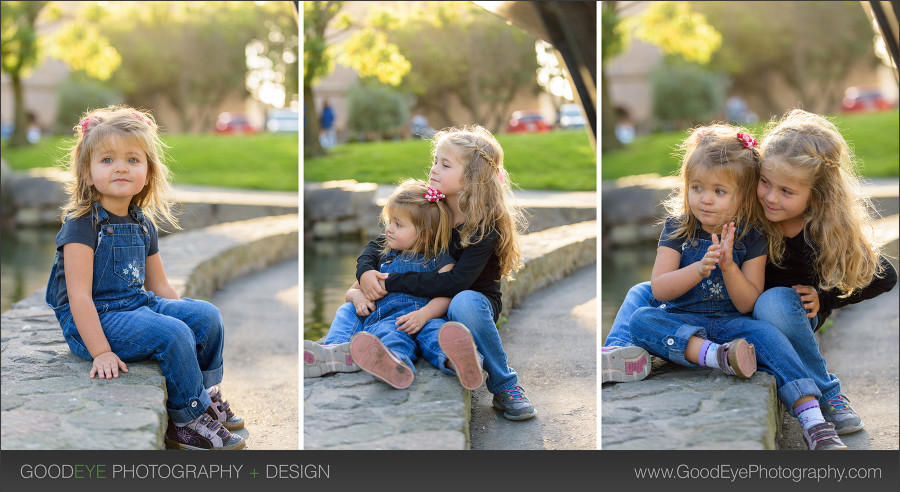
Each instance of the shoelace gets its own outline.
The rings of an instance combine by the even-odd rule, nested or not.
[[[842,395],[838,395],[838,396],[828,399],[827,402],[833,409],[838,410],[846,410],[848,407],[846,400],[844,399]]]
[[[520,399],[524,396],[521,391],[520,387],[516,386],[508,390],[507,391],[511,399]]]

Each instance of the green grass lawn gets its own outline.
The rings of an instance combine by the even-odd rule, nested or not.
[[[523,189],[568,190],[596,190],[596,157],[587,134],[581,130],[567,131],[555,131],[543,134],[496,134],[497,138],[504,150],[504,162],[513,182]],[[408,177],[425,179],[431,164],[431,142],[422,140],[406,140],[347,144],[336,147],[325,156],[304,160],[304,180],[313,182],[346,179],[354,179],[358,181],[391,184]]]
[[[174,183],[255,189],[275,191],[298,191],[298,163],[299,149],[298,136],[294,134],[277,135],[267,134],[232,136],[209,134],[181,134],[164,136],[164,142],[170,146],[168,163],[172,172]],[[46,137],[34,146],[21,149],[7,149],[5,145],[1,153],[13,169],[25,169],[61,165],[65,158],[66,150],[73,142],[72,137]]]
[[[898,177],[898,120],[898,111],[891,112],[879,113],[836,115],[832,119],[844,137],[854,148],[860,165],[859,173],[868,177]],[[601,157],[601,179],[614,179],[634,174],[656,173],[664,176],[676,174],[681,160],[673,154],[681,141],[687,136],[687,132],[670,132],[639,136],[626,149],[605,153]],[[750,132],[758,137],[762,135],[765,123],[749,128]]]

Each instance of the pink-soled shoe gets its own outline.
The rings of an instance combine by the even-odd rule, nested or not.
[[[415,378],[413,370],[400,360],[388,349],[384,346],[379,338],[367,332],[360,332],[353,336],[350,342],[350,354],[353,360],[362,369],[384,382],[397,389],[404,389],[410,386]]]
[[[719,366],[725,372],[746,379],[750,378],[757,371],[757,363],[754,344],[748,343],[743,337],[722,345],[724,350],[719,350],[718,354],[723,360],[726,356],[728,361],[722,360],[718,360]]]
[[[633,346],[609,346],[602,347],[601,354],[602,377],[600,383],[615,382],[631,382],[643,380],[650,374],[652,365],[650,355],[643,347]]]
[[[462,386],[467,389],[472,390],[477,389],[483,382],[483,376],[481,362],[473,337],[467,328],[461,323],[451,321],[442,325],[438,333],[438,340],[440,347],[451,363]]]

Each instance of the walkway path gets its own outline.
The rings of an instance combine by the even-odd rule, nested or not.
[[[507,420],[491,406],[492,394],[483,386],[472,393],[470,431],[471,449],[596,449],[597,420],[596,347],[597,323],[596,262],[577,270],[567,277],[524,298],[521,307],[513,309],[500,331],[510,366],[517,371],[520,383],[539,414],[530,420],[517,422]]]
[[[226,328],[225,373],[221,387],[233,410],[245,419],[245,429],[237,432],[248,440],[248,449],[298,449],[298,389],[300,382],[298,375],[298,334],[299,318],[298,259],[294,257],[262,271],[232,280],[211,298],[211,302],[220,308]]]

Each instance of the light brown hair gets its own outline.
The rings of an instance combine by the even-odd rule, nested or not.
[[[448,250],[451,232],[451,215],[449,207],[444,200],[432,202],[425,198],[424,194],[428,189],[428,184],[420,180],[409,179],[400,183],[394,191],[382,209],[380,220],[382,224],[386,226],[391,218],[402,214],[409,218],[417,233],[414,245],[403,253],[421,254],[429,258],[434,258],[439,254]],[[390,251],[386,241],[383,247],[383,253]]]
[[[92,151],[112,136],[116,135],[133,139],[139,143],[147,156],[148,176],[149,184],[131,199],[131,204],[140,207],[145,216],[156,224],[162,219],[174,227],[179,228],[177,220],[172,211],[171,188],[169,183],[170,171],[165,162],[165,145],[159,137],[159,128],[151,114],[127,106],[112,106],[88,111],[74,128],[78,139],[70,149],[67,167],[73,178],[65,187],[70,199],[62,208],[62,221],[83,216],[91,211],[93,203],[99,201],[101,195],[95,187],[89,184]]]
[[[504,152],[495,137],[484,127],[476,125],[443,129],[433,136],[432,159],[436,159],[437,150],[444,145],[451,145],[464,164],[463,183],[462,190],[459,194],[459,208],[466,218],[460,233],[462,248],[479,242],[492,230],[496,231],[498,239],[495,250],[499,260],[501,278],[511,278],[522,265],[520,237],[526,227],[523,211],[515,204],[510,177],[504,165]]]

